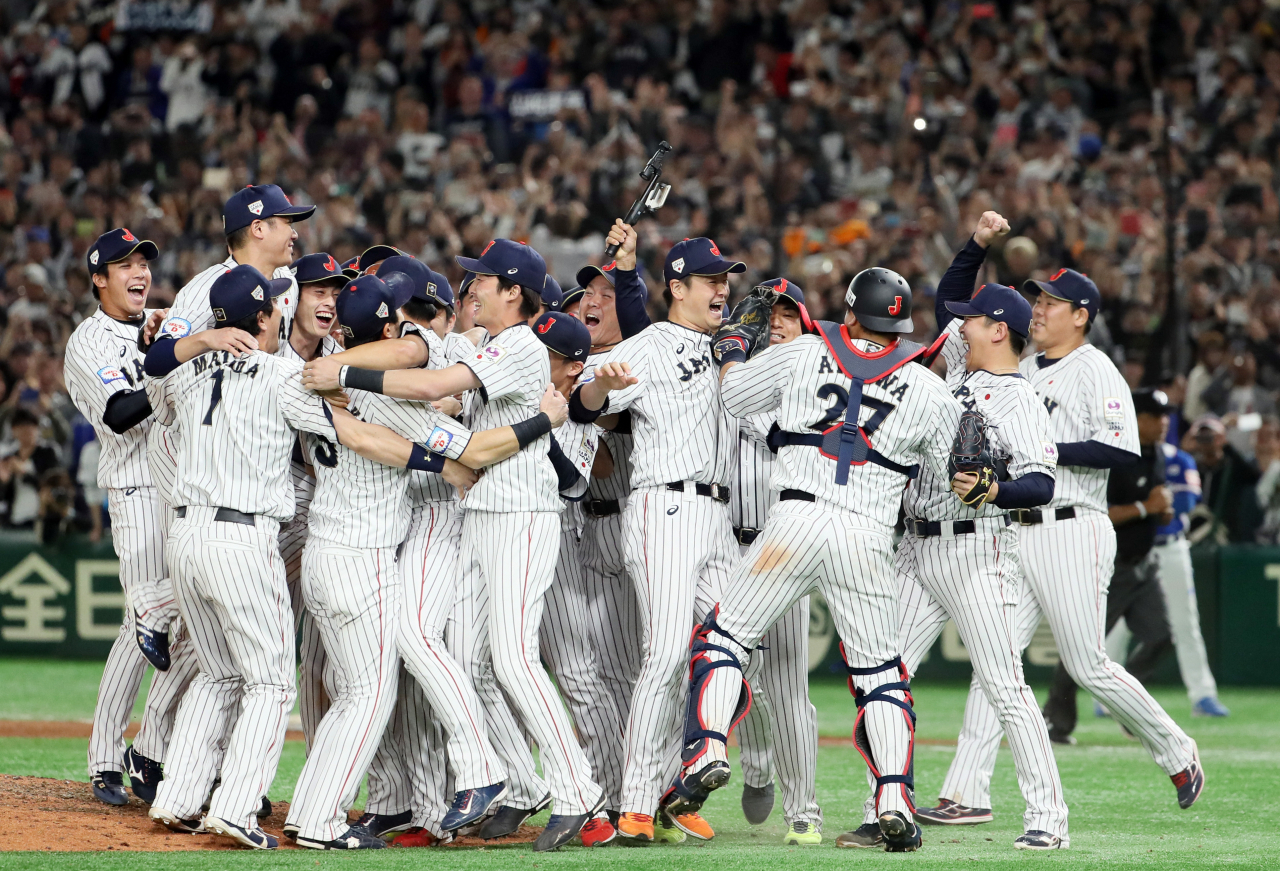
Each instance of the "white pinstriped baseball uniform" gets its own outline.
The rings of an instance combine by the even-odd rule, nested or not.
[[[333,677],[331,706],[320,722],[296,788],[287,823],[298,826],[299,836],[327,842],[347,831],[347,813],[356,798],[365,773],[381,741],[395,703],[399,663],[398,641],[401,585],[397,554],[409,528],[408,470],[380,464],[316,434],[306,436],[317,483],[309,514],[309,537],[303,553],[302,579],[304,603],[318,625]],[[471,433],[424,402],[403,401],[355,389],[349,391],[351,415],[368,423],[383,425],[412,442],[439,446],[439,452],[454,460],[464,451]]]
[[[161,402],[156,406],[157,422],[175,425],[181,434],[174,498],[182,514],[172,525],[168,556],[178,603],[200,660],[200,670],[180,705],[165,776],[157,792],[156,805],[184,820],[197,817],[220,766],[222,782],[210,800],[209,814],[246,829],[256,826],[255,812],[274,777],[295,695],[294,623],[278,543],[279,525],[294,514],[294,492],[289,473],[290,454],[298,430],[338,440],[326,404],[301,386],[301,364],[256,351],[238,360],[226,352],[209,352],[179,366],[163,381]],[[251,523],[233,522],[228,511],[254,515]]]
[[[990,502],[975,510],[964,505],[950,489],[949,480],[924,467],[903,496],[909,526],[895,557],[901,599],[900,640],[903,662],[912,676],[950,616],[954,619],[974,665],[974,676],[993,705],[1011,746],[1026,807],[1024,830],[1049,832],[1068,844],[1067,809],[1048,733],[1031,689],[1027,686],[1015,641],[1017,605],[1024,594],[1017,530],[1007,525],[1005,512]],[[1032,473],[1055,475],[1056,447],[1048,413],[1028,381],[1019,374],[996,375],[984,370],[967,371],[965,344],[958,330],[963,321],[957,318],[947,328],[943,352],[947,365],[946,386],[965,408],[983,413],[992,456],[1007,463],[1010,479]],[[919,537],[909,520],[940,521],[946,528],[941,535]],[[972,533],[955,534],[953,521],[974,521]],[[868,821],[874,821],[874,810],[868,808]]]
[[[448,806],[442,793],[445,778],[437,757],[446,749],[456,791],[486,786],[506,780],[506,769],[488,737],[483,707],[467,672],[451,654],[445,640],[446,628],[456,604],[462,517],[455,488],[436,473],[410,471],[408,491],[411,514],[407,536],[400,555],[401,611],[398,646],[407,671],[415,680],[401,682],[393,723],[370,769],[370,796],[365,812],[387,814],[413,810],[413,824],[443,835],[438,826]],[[428,345],[427,369],[438,370],[451,365],[442,340],[432,331],[406,322],[401,335],[416,334]],[[429,708],[443,731],[442,737],[414,718]]]
[[[152,311],[146,310],[137,322],[122,322],[111,318],[101,308],[75,328],[66,345],[64,365],[67,390],[74,404],[93,427],[101,448],[97,483],[107,491],[112,521],[112,542],[120,562],[120,581],[128,602],[120,631],[104,665],[88,752],[88,772],[121,771],[125,733],[147,664],[134,639],[134,610],[166,627],[177,611],[164,562],[163,507],[151,476],[146,447],[153,425],[151,416],[123,433],[117,434],[103,421],[108,401],[119,392],[144,389],[143,355],[137,349],[138,331]],[[178,701],[196,671],[195,654],[178,626],[171,636],[171,669],[154,677],[135,744],[137,751],[151,760],[164,761]]]
[[[522,766],[518,751],[523,740],[509,734],[513,721],[502,723],[503,694],[537,744],[556,814],[574,816],[595,808],[602,797],[587,758],[573,734],[571,722],[539,658],[539,631],[545,607],[544,595],[553,581],[559,546],[561,500],[557,490],[557,476],[548,455],[551,436],[547,435],[489,468],[461,502],[464,509],[461,549],[463,584],[461,616],[466,623],[459,662],[466,662],[485,708],[490,737],[505,762],[511,789],[504,803],[518,807],[533,807],[544,795],[527,796],[540,785]],[[511,425],[537,414],[541,397],[551,377],[547,350],[523,321],[494,335],[466,361],[482,385],[471,394],[468,420],[475,431]]]
[[[770,512],[764,530],[737,567],[721,599],[709,642],[732,649],[739,663],[748,663],[761,636],[804,595],[818,588],[829,605],[855,686],[866,694],[898,681],[898,596],[892,569],[892,530],[897,518],[897,504],[885,495],[900,491],[907,479],[900,473],[870,462],[851,468],[846,486],[835,483],[837,462],[806,445],[785,445],[778,452],[769,486],[785,496]],[[843,420],[850,383],[818,335],[804,335],[786,344],[773,346],[726,372],[722,387],[724,407],[738,417],[775,411],[784,432],[801,432]],[[924,367],[909,363],[876,381],[864,384],[859,414],[862,430],[882,456],[903,466],[921,462],[943,476],[961,408],[940,380]],[[906,713],[893,704],[866,703],[859,713],[877,769],[895,777],[908,774],[912,730]],[[707,729],[726,734],[741,691],[741,675],[733,668],[713,668],[703,686],[700,716]],[[910,818],[913,807],[904,784],[877,790],[877,812],[899,811]],[[727,761],[724,742],[708,739],[705,752],[689,768],[698,770],[713,761]],[[864,357],[880,353],[880,345],[856,339],[852,347]],[[881,689],[878,694],[903,702],[903,691]],[[726,654],[713,650],[704,653],[711,662],[728,659]],[[791,498],[801,492],[813,498]]]
[[[169,311],[169,315],[159,328],[157,338],[165,337],[179,339],[217,326],[209,303],[211,286],[223,274],[239,264],[231,255],[224,260],[209,267],[199,273],[180,289]],[[277,298],[282,314],[280,333],[280,354],[286,356],[291,353],[286,350],[298,299],[298,288],[292,270],[286,265],[276,269],[270,277],[274,279],[287,278],[292,282],[290,289]]]
[[[1053,499],[1045,513],[1050,522],[1019,528],[1023,570],[1031,595],[1024,596],[1016,618],[1016,650],[1026,649],[1043,613],[1052,628],[1061,659],[1074,680],[1107,706],[1115,718],[1130,728],[1165,772],[1172,775],[1190,766],[1196,745],[1170,718],[1143,687],[1104,653],[1105,601],[1114,565],[1116,537],[1107,513],[1108,470],[1059,465]],[[1093,440],[1138,455],[1137,422],[1129,387],[1106,354],[1086,343],[1048,366],[1042,353],[1023,360],[1020,368],[1049,412],[1053,435],[1058,444]],[[989,787],[1001,733],[999,722],[985,697],[971,687],[960,743],[944,784],[941,795],[968,806],[990,807]],[[1052,510],[1074,508],[1075,519],[1056,520]]]
[[[580,476],[572,487],[560,493],[566,499],[560,534],[560,550],[553,582],[548,592],[540,632],[540,649],[569,710],[595,776],[614,810],[622,785],[623,719],[610,690],[601,683],[594,639],[589,631],[589,602],[579,552],[580,532],[583,521],[580,501],[586,494],[599,442],[599,427],[568,421],[552,433],[565,456],[571,461]]]
[[[690,630],[715,604],[737,557],[726,503],[696,493],[695,484],[727,487],[736,459],[737,425],[719,405],[720,385],[707,334],[667,321],[653,325],[591,360],[595,364],[627,361],[639,382],[609,395],[604,414],[631,410],[633,433],[631,493],[623,513],[626,569],[634,582],[642,628],[642,666],[636,682],[627,728],[622,811],[652,815],[679,768],[679,750]],[[683,491],[672,491],[665,485],[682,481]],[[594,366],[585,372],[581,384],[591,379]]]
[[[760,653],[752,659],[753,674],[747,676],[753,690],[753,707],[739,727],[740,762],[745,785],[761,788],[773,783],[776,768],[787,825],[803,821],[821,830],[822,814],[815,795],[818,736],[817,716],[808,694],[808,665],[809,596],[804,595],[763,635]],[[734,529],[762,531],[769,511],[777,503],[777,494],[769,485],[775,458],[766,441],[773,416],[755,415],[740,421],[737,469],[731,485],[730,514]],[[739,540],[743,556],[750,549]]]

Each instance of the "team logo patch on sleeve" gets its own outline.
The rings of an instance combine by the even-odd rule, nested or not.
[[[125,374],[118,368],[109,366],[101,368],[96,372],[103,384],[110,384],[117,381],[122,381],[126,380]]]
[[[1104,418],[1107,420],[1119,420],[1123,419],[1123,404],[1119,398],[1111,397],[1104,398]]]
[[[435,427],[430,433],[426,443],[427,449],[433,453],[442,454],[446,451],[453,439],[453,435],[440,427]]]
[[[174,317],[165,321],[160,330],[164,334],[172,338],[177,339],[185,337],[191,334],[192,330],[190,322],[182,318]]]
[[[1042,441],[1042,452],[1045,463],[1051,465],[1056,465],[1058,461],[1058,454],[1055,442]]]
[[[507,350],[502,346],[495,344],[490,344],[481,349],[476,356],[477,360],[487,359],[492,361],[496,361],[502,359],[507,354]]]

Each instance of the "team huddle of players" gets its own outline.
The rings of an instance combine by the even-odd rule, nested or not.
[[[1100,300],[1092,280],[1068,269],[1032,288],[1034,308],[1014,288],[975,284],[988,244],[1009,229],[999,214],[985,213],[938,288],[939,339],[929,348],[910,342],[912,291],[897,273],[868,268],[849,284],[843,323],[811,320],[800,288],[783,277],[761,283],[729,314],[730,277],[745,270],[704,237],[677,242],[663,264],[666,321],[650,323],[631,228],[619,220],[608,234],[618,259],[582,269],[566,294],[529,246],[501,238],[459,264],[468,274],[457,295],[439,271],[387,245],[343,264],[324,252],[293,259],[294,224],[313,214],[270,184],[238,190],[223,208],[229,257],[194,277],[165,312],[145,309],[156,246],[120,228],[100,237],[87,256],[100,309],[74,332],[65,355],[70,394],[102,440],[101,474],[130,610],[105,666],[88,757],[95,795],[124,805],[124,775],[155,821],[179,832],[219,834],[256,849],[279,846],[260,826],[295,699],[308,749],[283,834],[316,850],[427,846],[468,834],[500,839],[549,806],[553,812],[534,849],[714,838],[702,802],[731,779],[726,744],[738,723],[745,817],[763,823],[780,788],[789,844],[821,844],[823,819],[816,795],[817,719],[807,693],[808,593],[821,591],[834,618],[858,711],[853,741],[869,766],[865,824],[836,838],[837,846],[912,851],[922,844],[918,822],[980,822],[1001,733],[1009,740],[1027,807],[1018,849],[1067,848],[1067,809],[1045,726],[1019,660],[1042,615],[1050,622],[1066,669],[1144,743],[1189,808],[1204,786],[1195,744],[1104,650],[1101,619],[1116,541],[1105,505],[1108,471],[1138,454],[1134,404],[1116,367],[1084,340]],[[936,809],[915,807],[910,674],[950,617],[975,664],[964,738]],[[126,749],[123,735],[148,661],[157,668],[138,735]],[[369,800],[356,823],[347,816],[367,775]],[[895,548],[900,507],[907,531]]]

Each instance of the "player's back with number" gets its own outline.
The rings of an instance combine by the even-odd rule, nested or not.
[[[842,424],[850,398],[851,379],[842,372],[820,336],[806,334],[787,344],[770,347],[726,374],[721,388],[725,407],[737,417],[776,409],[781,431],[822,433]],[[880,456],[903,467],[928,462],[943,478],[960,407],[946,389],[943,381],[922,365],[907,362],[879,380],[863,385],[858,424]],[[870,461],[853,469],[846,486],[835,483],[836,459],[805,445],[785,445],[779,450],[771,481],[773,491],[798,490],[814,494],[818,499],[869,517],[882,525],[893,527],[897,519],[898,497],[906,480],[903,474]],[[859,339],[855,344],[865,356],[877,353],[878,346]]]

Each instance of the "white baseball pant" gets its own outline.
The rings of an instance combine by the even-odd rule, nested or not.
[[[912,676],[949,619],[953,619],[972,661],[975,680],[992,707],[1010,744],[1024,801],[1024,829],[1049,832],[1068,844],[1068,811],[1048,732],[1033,693],[1024,679],[1020,650],[1016,645],[1018,605],[1023,596],[1018,532],[1000,518],[977,521],[976,533],[922,538],[909,531],[899,545],[896,560],[901,601],[900,640],[903,661]],[[940,797],[960,801],[945,792]]]
[[[120,580],[126,603],[123,623],[106,660],[96,702],[87,758],[89,775],[102,771],[122,771],[126,732],[148,663],[136,644],[133,612],[136,590],[155,587],[161,578],[172,596],[164,555],[169,508],[160,501],[156,488],[109,489],[108,500],[112,526],[112,542],[120,564]],[[139,730],[133,743],[138,753],[157,761],[165,761],[179,702],[200,667],[186,631],[179,620],[170,627],[170,670],[155,673],[148,693]]]
[[[427,829],[438,838],[446,836],[440,825],[449,809],[451,790],[447,770],[444,735],[421,686],[404,667],[402,662],[395,707],[390,725],[370,766],[367,784],[366,813],[393,815],[409,811],[412,815],[411,825]]]
[[[247,829],[257,825],[255,814],[276,773],[288,720],[296,696],[293,618],[277,539],[279,523],[259,515],[253,525],[215,521],[216,507],[186,507],[184,516],[172,522],[168,561],[180,611],[191,637],[201,668],[181,702],[155,805],[185,819],[197,818],[220,769],[222,782],[210,800],[209,814]]]
[[[302,591],[302,554],[308,538],[308,513],[300,510],[290,522],[282,526],[280,536],[280,552],[285,565],[291,604],[299,637],[298,707],[304,739],[309,749],[319,722],[328,709],[330,701],[325,686],[328,661],[314,620],[306,608]]]
[[[476,688],[485,704],[490,736],[494,740],[492,689],[482,685],[494,681],[537,744],[557,815],[580,815],[596,807],[603,794],[593,779],[590,763],[574,735],[571,721],[539,657],[539,632],[545,608],[544,597],[553,580],[558,553],[561,520],[558,512],[502,512],[464,511],[461,551],[463,586],[474,607],[470,663]],[[499,741],[493,740],[514,781],[521,783]],[[518,807],[533,806],[541,796],[525,805],[508,796],[504,803]]]
[[[1200,622],[1189,543],[1183,536],[1155,546],[1152,551],[1157,561],[1159,578],[1164,595],[1167,614],[1182,681],[1193,704],[1203,699],[1217,697],[1217,685],[1209,665]],[[1124,663],[1131,635],[1122,617],[1107,638],[1107,654],[1115,661]]]
[[[1102,702],[1140,741],[1160,768],[1171,775],[1188,768],[1196,752],[1195,742],[1173,722],[1147,691],[1122,668],[1106,656],[1104,635],[1107,595],[1114,564],[1116,542],[1114,529],[1106,513],[1077,509],[1077,518],[1019,527],[1021,560],[1029,594],[1023,596],[1014,620],[1016,651],[1026,650],[1043,615],[1050,622],[1061,660],[1076,683]],[[990,781],[1002,733],[998,718],[977,685],[976,675],[970,691],[957,750],[940,794],[971,807],[990,807]]]
[[[713,609],[731,574],[737,555],[727,504],[694,493],[693,485],[686,482],[686,492],[675,492],[662,487],[633,491],[622,514],[626,536],[626,568],[634,583],[641,622],[642,666],[637,680],[627,726],[622,811],[654,815],[660,799],[679,771],[689,663],[690,630]]]
[[[326,841],[336,839],[348,829],[347,816],[393,712],[400,664],[396,638],[400,613],[400,584],[395,547],[355,548],[311,536],[303,553],[302,577],[304,601],[319,630],[332,672],[331,705],[317,726],[311,750],[300,774],[287,820],[298,827],[300,836]]]
[[[610,800],[621,793],[623,722],[612,694],[600,680],[592,633],[583,631],[589,624],[589,604],[579,554],[577,533],[570,529],[562,529],[559,554],[553,582],[545,597],[545,609],[539,635],[542,655],[572,716],[578,738],[590,762],[594,777]]]

